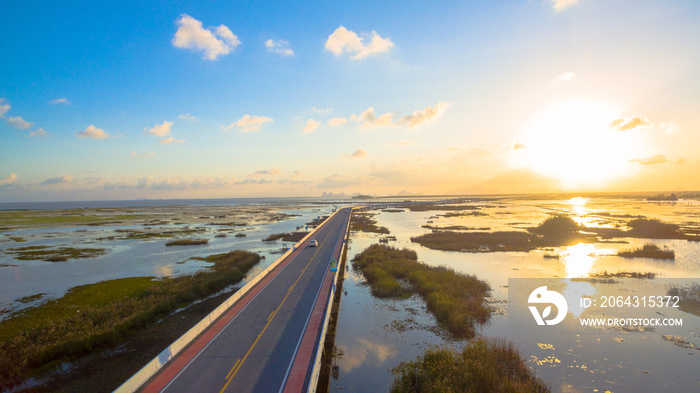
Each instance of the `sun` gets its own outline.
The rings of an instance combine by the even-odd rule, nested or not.
[[[558,179],[564,189],[578,189],[597,188],[610,184],[613,180],[629,174],[630,168],[629,162],[633,152],[639,149],[634,133],[617,131],[610,126],[610,122],[620,117],[620,111],[608,103],[601,101],[585,99],[577,99],[558,103],[537,114],[523,130],[520,142],[525,148],[514,151],[520,165],[528,167],[541,174]]]

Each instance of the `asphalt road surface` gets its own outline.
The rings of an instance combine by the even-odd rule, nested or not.
[[[340,210],[312,236],[318,241],[318,247],[308,247],[308,239],[287,264],[267,283],[260,282],[262,289],[237,315],[182,368],[175,373],[160,391],[166,392],[278,392],[282,390],[322,282],[326,274],[330,274],[329,262],[344,233],[344,227],[348,224],[351,208]],[[152,390],[146,384],[145,391]]]

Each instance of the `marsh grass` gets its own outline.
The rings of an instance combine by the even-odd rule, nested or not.
[[[126,221],[144,220],[148,216],[140,215],[85,215],[75,212],[59,214],[59,211],[6,211],[0,213],[0,222],[17,227],[22,227],[63,225],[103,225],[107,223],[120,223]]]
[[[536,248],[535,244],[531,243],[533,236],[525,232],[511,231],[487,232],[469,232],[437,231],[411,238],[411,241],[432,249],[451,251],[480,252],[505,251],[529,251]]]
[[[472,275],[466,275],[445,267],[433,267],[417,261],[417,255],[414,251],[375,244],[365,250],[353,259],[353,263],[363,273],[369,284],[373,295],[382,298],[406,298],[415,293],[419,294],[426,302],[428,310],[435,315],[437,321],[458,338],[473,337],[475,333],[475,325],[484,323],[489,319],[491,311],[484,298],[490,289],[489,285]]]
[[[536,377],[511,343],[501,340],[478,339],[469,343],[460,351],[448,347],[427,349],[423,356],[413,361],[403,362],[391,371],[396,377],[391,389],[391,393],[446,393],[455,392],[466,393],[489,392],[498,393],[503,392],[542,393],[550,392],[549,387]]]
[[[414,204],[416,205],[411,205],[407,208],[413,212],[428,211],[453,211],[472,210],[476,210],[481,209],[477,206],[471,205],[451,205],[429,204]]]
[[[667,295],[672,296],[679,296],[680,300],[678,305],[679,305],[680,310],[700,317],[700,283],[695,283],[688,286],[672,286],[667,289]]]
[[[569,217],[562,215],[555,215],[546,219],[537,227],[529,228],[528,232],[518,231],[505,231],[487,232],[483,231],[469,232],[438,231],[411,238],[411,241],[432,249],[452,251],[475,252],[518,251],[524,252],[543,247],[567,246],[581,242],[590,242],[595,240],[593,236],[580,234],[582,227]]]
[[[589,274],[590,277],[597,278],[633,278],[648,279],[652,279],[656,277],[656,273],[650,272],[620,272],[610,273],[606,271],[600,273],[593,273]]]
[[[63,297],[24,311],[0,323],[0,389],[20,382],[32,373],[62,361],[93,352],[118,342],[133,330],[147,325],[195,300],[211,295],[242,279],[247,271],[259,262],[260,256],[254,253],[238,251],[201,258],[214,264],[211,268],[191,275],[157,281],[150,277],[137,277],[113,280],[73,288]]]
[[[209,240],[207,239],[179,239],[181,240],[176,240],[170,241],[165,244],[165,246],[180,246],[199,245],[208,244]]]
[[[107,250],[102,248],[79,248],[67,247],[51,248],[47,246],[30,246],[28,247],[14,248],[6,250],[6,253],[15,255],[15,259],[20,260],[42,260],[50,262],[63,262],[70,259],[93,258],[106,254]]]
[[[272,234],[261,240],[264,242],[272,242],[280,239],[284,241],[293,242],[297,242],[303,239],[308,233],[306,232],[292,232],[290,233],[284,233]]]
[[[690,228],[682,228],[678,225],[661,221],[657,219],[651,219],[640,217],[632,220],[627,223],[628,230],[622,230],[618,228],[585,228],[586,231],[592,232],[597,234],[604,238],[620,238],[624,237],[656,239],[678,239],[692,241],[700,241],[697,230]]]
[[[376,225],[378,223],[372,218],[373,214],[354,213],[352,216],[350,226],[351,231],[360,231],[372,233],[386,234],[390,233],[389,229],[385,227],[380,227]]]
[[[680,297],[680,301],[678,303],[680,310],[694,315],[700,316],[700,283],[695,283],[688,286],[671,286],[666,292],[667,295]]]
[[[633,258],[638,257],[642,258],[663,259],[668,259],[672,260],[675,259],[675,252],[667,247],[661,248],[651,243],[646,243],[642,248],[629,249],[618,251],[617,255],[622,257],[629,258]]]

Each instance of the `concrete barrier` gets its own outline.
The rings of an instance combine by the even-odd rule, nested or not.
[[[330,216],[290,249],[276,260],[204,318],[193,327],[174,342],[115,390],[114,393],[129,393],[136,392],[139,388],[159,371],[166,363],[172,359],[183,349],[187,346],[260,281],[264,278],[286,258],[300,246],[308,240],[311,236],[333,218],[341,209],[339,209]]]
[[[307,391],[309,393],[315,393],[317,390],[318,381],[322,364],[322,358],[327,331],[330,320],[332,305],[333,307],[333,300],[337,287],[337,283],[340,272],[341,260],[344,250],[347,245],[347,236],[350,224],[350,220],[349,219],[342,239],[342,244],[340,250],[340,255],[338,259],[338,268],[334,276],[331,291],[329,292],[328,305],[326,309],[321,334],[319,338],[319,343],[312,370],[311,378],[310,378]]]

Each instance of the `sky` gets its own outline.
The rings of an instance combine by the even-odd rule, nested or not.
[[[700,1],[599,0],[514,0],[481,2],[449,1],[270,2],[86,2],[5,1],[0,19],[0,202],[83,200],[318,196],[325,193],[400,194],[476,194],[551,192],[700,190],[700,20]]]

